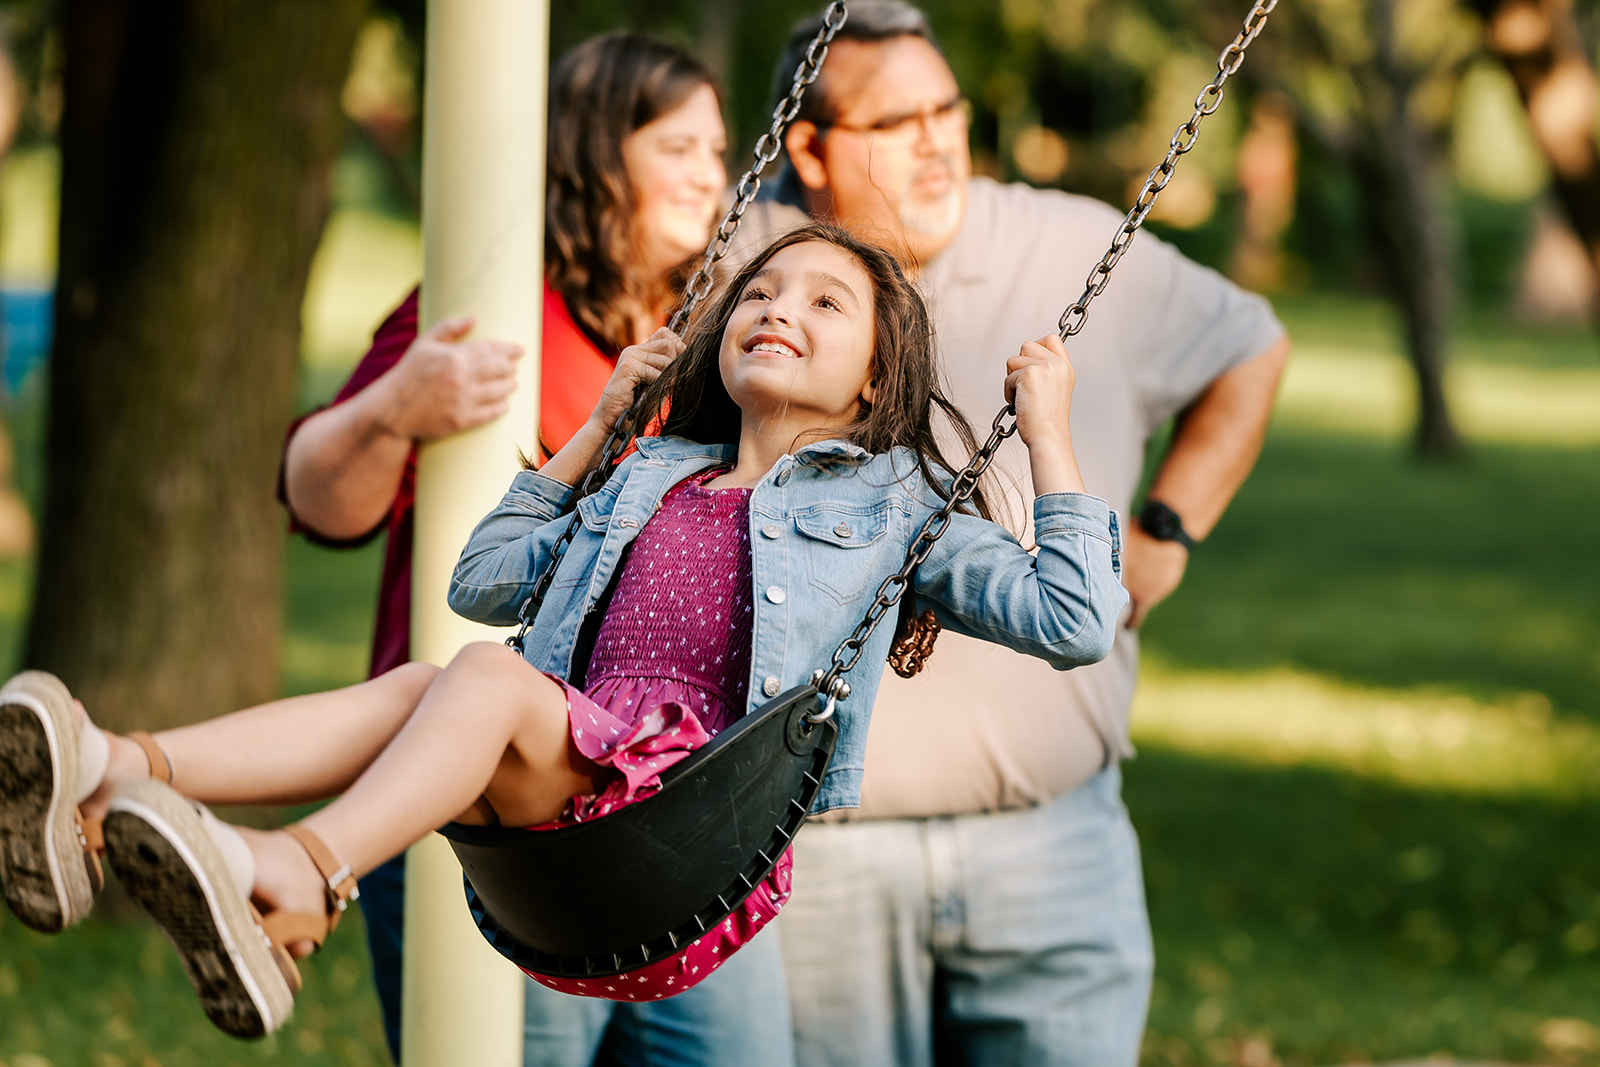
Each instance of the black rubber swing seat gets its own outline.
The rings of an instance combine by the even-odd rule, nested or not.
[[[561,978],[604,977],[643,967],[676,954],[733,912],[772,871],[814,802],[838,734],[834,721],[807,722],[818,709],[817,690],[806,684],[770,700],[662,774],[659,793],[590,822],[552,830],[448,825],[441,830],[463,866],[469,911],[489,944],[514,963],[534,973]]]

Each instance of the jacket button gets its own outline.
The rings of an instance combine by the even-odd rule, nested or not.
[[[776,539],[781,536],[782,530],[780,525],[774,523],[770,523],[763,526],[761,530],[763,536],[769,539]]]
[[[617,524],[620,528],[632,528],[638,525],[636,519],[628,516],[625,516],[618,519]]]
[[[785,591],[780,587],[776,586],[769,586],[765,591],[766,600],[774,604],[781,604],[785,601],[786,597]]]
[[[763,694],[769,697],[775,697],[779,693],[781,682],[777,676],[767,676],[763,682],[762,687]]]
[[[792,468],[786,468],[776,475],[775,484],[780,487],[786,485],[792,474]]]
[[[833,533],[841,539],[847,539],[851,537],[853,532],[850,526],[843,522],[841,522],[833,528]]]

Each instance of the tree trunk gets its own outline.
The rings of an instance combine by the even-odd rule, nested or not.
[[[1450,235],[1433,185],[1438,152],[1429,132],[1419,127],[1409,112],[1414,75],[1403,67],[1394,48],[1393,0],[1374,0],[1370,22],[1373,29],[1374,59],[1371,70],[1357,73],[1365,115],[1363,135],[1354,155],[1355,173],[1364,189],[1382,267],[1405,323],[1406,347],[1416,373],[1419,403],[1416,447],[1423,455],[1441,458],[1458,457],[1465,449],[1450,415],[1443,379],[1454,290]]]
[[[61,5],[65,49],[61,249],[51,364],[46,503],[26,661],[61,675],[105,726],[165,728],[273,697],[279,686],[278,641],[283,516],[272,498],[279,446],[291,410],[302,298],[311,258],[327,213],[330,164],[345,131],[337,99],[366,0],[67,0]]]
[[[1600,145],[1597,141],[1596,114],[1600,104],[1600,83],[1568,0],[1475,0],[1473,5],[1486,20],[1486,47],[1502,62],[1514,80],[1538,144],[1551,169],[1552,188],[1569,221],[1583,243],[1596,269],[1600,271]]]

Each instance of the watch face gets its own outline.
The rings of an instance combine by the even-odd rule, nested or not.
[[[1164,541],[1185,541],[1185,534],[1182,528],[1181,520],[1172,509],[1157,501],[1149,501],[1140,514],[1140,524],[1153,538]]]

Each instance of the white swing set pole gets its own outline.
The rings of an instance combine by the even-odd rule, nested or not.
[[[472,527],[500,498],[518,467],[518,450],[536,455],[541,331],[548,0],[428,0],[423,170],[424,275],[420,320],[425,327],[451,314],[476,316],[475,336],[515,341],[526,348],[509,414],[490,424],[422,447],[417,481],[411,641],[413,658],[443,665],[467,642],[504,636],[454,616],[445,602],[449,576]],[[432,834],[408,852],[403,997],[402,1059],[406,1067],[519,1067],[522,1061],[524,976],[483,941],[465,908],[461,870],[445,840]]]

